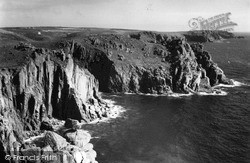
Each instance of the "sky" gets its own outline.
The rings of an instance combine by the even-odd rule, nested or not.
[[[89,27],[112,28],[139,29],[143,30],[164,31],[186,31],[191,29],[188,24],[188,22],[191,18],[202,17],[205,19],[221,14],[231,12],[230,20],[238,24],[238,25],[234,27],[234,31],[239,32],[250,32],[250,0],[0,0],[0,27],[35,26],[54,26],[77,27]]]

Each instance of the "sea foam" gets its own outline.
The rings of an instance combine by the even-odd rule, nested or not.
[[[245,83],[241,83],[241,82],[233,80],[233,85],[221,84],[215,86],[212,88],[225,87],[229,88],[242,86],[247,85]]]
[[[233,85],[221,84],[217,85],[213,87],[213,92],[210,93],[206,92],[189,92],[188,94],[178,93],[169,93],[161,94],[139,93],[129,93],[127,92],[123,94],[134,95],[150,96],[155,97],[166,96],[179,98],[184,97],[192,96],[193,95],[210,96],[225,96],[229,93],[219,88],[229,88],[243,86],[247,84],[243,83],[242,83],[238,81],[233,80]],[[109,101],[110,103],[114,103],[114,101]]]
[[[90,123],[90,124],[94,124],[102,122],[107,122],[107,123],[112,119],[120,117],[122,117],[122,113],[126,111],[125,110],[122,106],[115,104],[116,102],[112,100],[108,99],[103,99],[104,103],[105,101],[109,107],[110,111],[109,109],[108,117],[106,118],[97,119],[91,122]]]
[[[228,93],[225,91],[219,89],[215,89],[212,93],[202,92],[198,92],[197,95],[206,96],[212,96],[210,95],[215,96],[226,96]]]

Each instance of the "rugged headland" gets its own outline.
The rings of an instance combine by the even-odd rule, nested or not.
[[[57,160],[51,162],[95,162],[96,153],[93,149],[93,145],[89,143],[91,138],[90,134],[83,130],[85,123],[89,123],[95,120],[110,116],[113,112],[112,107],[102,100],[98,90],[105,92],[162,94],[181,93],[213,92],[213,86],[221,83],[226,84],[233,84],[232,80],[228,79],[223,72],[212,59],[211,54],[203,49],[203,45],[199,43],[190,44],[183,34],[170,34],[155,32],[113,29],[67,28],[55,27],[43,27],[38,28],[5,28],[0,31],[1,50],[0,93],[0,137],[1,159],[7,154],[12,156],[19,155],[44,155],[52,154],[57,156]]]
[[[225,31],[218,30],[220,31],[201,30],[196,30],[192,31],[189,31],[182,34],[187,38],[188,41],[193,42],[198,42],[202,43],[207,42],[212,42],[221,41],[226,39],[239,38],[245,38],[241,36],[235,36],[233,33]]]

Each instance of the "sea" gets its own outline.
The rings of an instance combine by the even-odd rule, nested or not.
[[[250,35],[245,35],[245,39],[230,39],[212,43],[205,43],[204,48],[211,53],[213,61],[217,63],[223,70],[227,77],[233,79],[236,84],[232,87],[226,87],[221,85],[216,88],[225,93],[217,94],[196,94],[185,96],[176,94],[171,96],[161,96],[126,94],[111,94],[103,93],[102,97],[120,107],[120,115],[116,118],[94,124],[84,126],[93,136],[91,141],[94,145],[94,148],[97,152],[97,161],[100,163],[250,163]]]

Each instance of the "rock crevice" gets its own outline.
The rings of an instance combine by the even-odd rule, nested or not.
[[[0,114],[1,118],[0,127],[0,137],[1,147],[5,151],[12,152],[14,148],[13,143],[16,142],[22,143],[20,139],[28,138],[26,132],[39,131],[41,122],[51,118],[55,118],[64,120],[68,118],[72,118],[87,123],[98,118],[106,117],[108,113],[108,109],[105,104],[98,95],[98,82],[92,74],[90,74],[88,70],[76,64],[70,54],[66,54],[64,62],[57,59],[57,53],[33,48],[27,50],[32,56],[27,64],[17,69],[9,69],[0,72]],[[16,134],[17,132],[20,138],[17,138]]]
[[[100,90],[106,92],[124,92],[141,93],[162,94],[176,92],[176,93],[203,92],[213,92],[213,86],[221,83],[226,84],[233,84],[232,81],[227,78],[222,70],[213,61],[210,54],[206,51],[203,50],[203,45],[196,43],[190,45],[184,37],[170,37],[166,35],[152,32],[141,32],[137,34],[135,33],[130,35],[130,39],[128,40],[120,36],[115,37],[117,41],[111,40],[108,43],[108,40],[100,41],[100,43],[94,47],[91,45],[74,43],[73,54],[79,54],[74,58],[80,62],[100,81]],[[113,44],[117,45],[121,45],[125,48],[120,49],[112,46]],[[129,46],[132,41],[139,47]],[[122,50],[128,48],[133,52],[131,53]],[[119,60],[122,52],[123,59]],[[109,48],[105,54],[105,51],[107,46]],[[82,53],[78,53],[79,49],[85,49],[79,51]],[[114,56],[117,53],[118,58]]]

